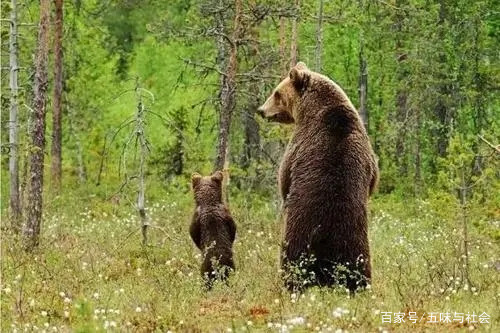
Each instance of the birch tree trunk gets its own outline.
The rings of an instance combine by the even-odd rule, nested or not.
[[[9,50],[10,75],[9,84],[11,93],[10,98],[9,127],[9,145],[10,149],[9,164],[10,194],[10,209],[12,229],[17,233],[21,230],[21,210],[19,188],[19,163],[18,150],[19,146],[18,137],[18,74],[19,67],[18,63],[17,24],[17,0],[11,0],[10,27]]]
[[[48,42],[49,14],[50,4],[49,0],[40,0],[40,17],[37,47],[35,58],[35,67],[34,98],[33,103],[34,111],[31,138],[32,142],[30,168],[30,186],[28,196],[27,218],[24,232],[26,240],[26,248],[29,250],[38,245],[39,239],[42,216],[43,177],[44,165],[45,132],[46,95],[48,82],[47,77]]]
[[[368,82],[367,63],[364,54],[363,37],[361,37],[360,45],[359,58],[359,67],[360,65],[359,72],[360,70],[359,77],[359,98],[360,100],[359,113],[364,125],[367,132],[368,132],[368,115],[367,102]]]
[[[61,169],[62,159],[62,101],[63,79],[63,51],[62,47],[63,29],[63,0],[54,0],[55,6],[55,19],[54,56],[55,54],[54,63],[55,69],[54,74],[54,78],[53,121],[52,146],[51,153],[52,157],[51,164],[51,173],[53,190],[57,193],[60,192],[62,171]]]
[[[321,72],[322,68],[322,50],[323,28],[323,8],[324,2],[323,0],[319,0],[318,12],[317,23],[316,36],[315,59],[315,69],[317,72]]]
[[[229,135],[232,116],[235,107],[236,101],[235,95],[236,91],[236,75],[238,63],[237,55],[240,31],[242,5],[240,0],[235,0],[235,11],[233,25],[233,31],[230,42],[229,59],[223,75],[222,75],[220,95],[219,128],[217,151],[214,170],[223,170],[227,160],[229,143]]]

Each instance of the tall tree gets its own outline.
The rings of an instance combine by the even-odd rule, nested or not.
[[[217,150],[214,166],[214,170],[223,170],[227,160],[229,141],[229,135],[232,116],[235,107],[236,97],[236,76],[238,64],[238,60],[237,56],[241,25],[242,4],[240,0],[234,0],[234,10],[233,31],[229,40],[227,41],[229,45],[229,58],[225,64],[225,69],[221,77],[219,120],[219,128]],[[217,34],[224,34],[224,21],[218,28],[222,31]],[[218,47],[223,48],[223,43],[218,43]],[[220,54],[224,50],[219,50]]]
[[[15,232],[20,232],[21,210],[19,188],[19,163],[18,150],[19,146],[18,137],[18,75],[19,68],[18,59],[18,50],[17,37],[18,33],[17,14],[17,0],[11,0],[10,26],[9,49],[10,77],[9,81],[10,93],[9,134],[9,143],[10,151],[9,162],[10,196],[10,208],[12,227]]]
[[[242,168],[247,168],[250,166],[251,160],[259,157],[260,143],[259,124],[255,119],[255,115],[259,105],[259,93],[261,86],[259,83],[260,79],[252,76],[247,86],[249,96],[242,114],[242,120],[244,128],[244,142],[242,164]],[[249,47],[248,56],[247,58],[257,75],[261,74],[263,70],[262,59],[260,58],[259,45],[259,33],[257,28],[251,28],[250,35],[253,41]]]
[[[287,75],[288,71],[288,67],[289,63],[286,59],[285,53],[286,49],[286,20],[284,15],[283,14],[279,16],[279,57],[281,68],[281,77],[282,79]]]
[[[298,51],[298,25],[300,6],[300,0],[295,0],[295,4],[294,10],[295,8],[295,13],[292,19],[292,26],[290,52],[290,67],[294,67],[297,63]]]
[[[30,167],[30,187],[28,197],[27,218],[24,231],[26,239],[26,246],[28,250],[38,245],[42,217],[44,158],[45,138],[46,95],[48,82],[47,75],[48,44],[49,30],[50,0],[40,0],[40,12],[38,38],[35,59],[34,97],[33,104],[34,112],[31,130],[31,142],[32,140]]]
[[[316,35],[315,58],[315,69],[317,72],[321,72],[322,68],[322,55],[323,25],[323,10],[324,0],[318,0],[318,7],[317,22]]]
[[[397,87],[395,105],[396,103],[396,125],[397,129],[396,148],[396,162],[400,176],[407,175],[408,166],[405,154],[406,152],[406,141],[408,133],[408,116],[408,98],[407,79],[408,75],[407,64],[407,55],[404,44],[405,40],[405,34],[406,28],[405,24],[406,12],[406,0],[397,0],[395,6],[399,8],[395,12],[394,20],[395,34],[395,55],[397,63],[396,73]]]
[[[367,24],[370,20],[369,4],[365,4],[363,1],[359,1],[358,5],[360,16],[358,23],[359,25],[359,51],[358,55],[359,61],[359,84],[358,88],[359,98],[359,113],[366,130],[368,133],[369,128],[368,97],[368,79],[367,58],[365,49],[366,41],[366,37],[369,33],[369,25]]]
[[[365,127],[368,132],[368,109],[367,104],[368,84],[368,80],[367,63],[366,58],[364,52],[364,44],[363,35],[360,38],[359,63],[359,113]]]
[[[51,151],[52,155],[51,166],[51,173],[53,189],[56,193],[60,191],[62,171],[61,167],[62,161],[62,102],[63,80],[63,50],[62,46],[63,30],[63,0],[54,0],[55,8],[55,19],[54,42],[54,91],[53,106],[52,147]]]
[[[437,131],[435,131],[436,141],[436,147],[437,153],[440,157],[444,157],[446,155],[450,133],[450,127],[453,117],[453,109],[450,105],[449,100],[453,92],[452,86],[450,82],[449,64],[450,60],[447,54],[447,51],[443,45],[447,37],[447,33],[451,29],[448,27],[452,24],[448,21],[448,13],[449,7],[445,0],[439,0],[439,13],[437,33],[440,45],[437,51],[438,57],[438,73],[437,75],[438,83],[436,88],[439,95],[435,104],[434,111],[438,124]]]

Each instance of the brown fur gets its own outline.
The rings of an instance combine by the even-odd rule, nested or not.
[[[279,187],[282,195],[285,224],[284,240],[282,250],[282,264],[287,286],[293,289],[313,284],[324,285],[344,284],[352,291],[369,283],[371,277],[370,254],[368,240],[367,206],[369,197],[376,186],[378,175],[378,166],[368,136],[356,110],[342,89],[327,77],[309,70],[300,62],[278,86],[259,111],[266,118],[275,121],[295,124],[295,129],[281,163],[279,174]],[[307,276],[300,273],[305,267]]]
[[[212,285],[213,281],[218,278],[225,280],[230,272],[236,268],[233,261],[232,245],[235,239],[236,230],[236,226],[232,217],[228,209],[224,204],[222,200],[222,182],[223,176],[222,172],[218,171],[212,175],[204,177],[196,173],[192,175],[192,183],[196,206],[190,229],[190,234],[192,239],[198,248],[202,251],[203,259],[201,269],[201,273],[209,289]]]

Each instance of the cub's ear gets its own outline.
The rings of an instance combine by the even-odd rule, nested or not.
[[[202,177],[199,173],[193,173],[191,177],[192,185],[194,187],[199,184],[200,181]]]
[[[297,68],[301,63],[299,63],[299,64],[290,70],[289,77],[293,85],[298,91],[302,91],[303,90],[308,86],[310,78],[310,76],[306,71],[305,69],[301,69]]]
[[[223,179],[223,172],[219,170],[217,171],[213,174],[212,173],[211,179],[214,181],[221,182]]]

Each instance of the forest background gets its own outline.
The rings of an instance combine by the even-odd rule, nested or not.
[[[2,330],[128,330],[132,331],[311,330],[388,331],[473,329],[494,330],[499,326],[500,215],[499,146],[499,10],[497,1],[403,0],[379,1],[307,0],[297,1],[235,0],[19,1],[2,1],[1,173],[2,245]],[[352,299],[342,290],[313,289],[302,295],[291,295],[282,289],[277,270],[280,233],[278,214],[280,205],[276,183],[277,168],[293,128],[265,122],[256,115],[256,109],[295,62],[304,61],[311,69],[325,74],[341,85],[360,112],[379,160],[380,186],[371,203],[370,239],[372,243],[374,280],[372,289]],[[192,172],[208,173],[223,168],[227,177],[226,197],[239,229],[235,248],[237,271],[230,286],[220,286],[207,295],[201,291],[198,270],[200,257],[187,232],[194,205],[189,181]],[[476,318],[433,322],[428,315],[433,312],[488,314],[488,323]],[[383,322],[382,312],[405,313],[405,323]],[[412,322],[409,312],[425,319]]]

